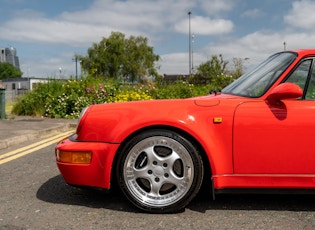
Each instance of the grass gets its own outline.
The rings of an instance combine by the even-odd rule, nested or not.
[[[5,104],[5,109],[7,118],[8,117],[12,117],[13,114],[12,113],[13,106],[15,105],[15,102],[8,102],[6,103]]]
[[[5,104],[5,109],[7,114],[11,114],[11,112],[13,108],[13,106],[16,104],[13,102],[9,102]]]

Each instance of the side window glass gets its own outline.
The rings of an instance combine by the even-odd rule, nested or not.
[[[293,71],[289,77],[285,82],[290,82],[296,84],[302,88],[304,92],[304,90],[309,72],[312,62],[312,60],[308,59],[310,60],[306,60],[299,64],[299,66]]]
[[[308,86],[306,94],[305,99],[310,100],[315,100],[315,66],[313,66],[313,69],[312,69],[310,81]]]

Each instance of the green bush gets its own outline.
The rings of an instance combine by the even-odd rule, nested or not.
[[[62,94],[51,97],[46,100],[45,107],[45,116],[49,117],[58,118],[77,118],[83,108],[91,104],[97,104],[111,102],[113,101],[113,96],[115,95],[116,87],[114,83],[110,82],[104,84],[102,80],[96,79],[88,79],[79,81],[71,80],[64,83],[63,86]]]
[[[45,83],[38,84],[34,90],[28,92],[19,98],[17,102],[13,108],[12,109],[12,113],[18,115],[40,116],[44,115],[45,109],[45,104],[48,98],[54,97],[59,95],[62,94],[62,89],[63,83],[59,81],[54,80],[50,80],[47,84]]]
[[[105,81],[101,79],[87,78],[86,79],[65,81],[51,80],[46,84],[41,84],[35,89],[20,97],[18,101],[13,108],[12,113],[18,115],[43,116],[54,118],[78,118],[82,108],[92,104],[111,103],[126,101],[143,100],[159,99],[182,98],[186,98],[195,96],[206,95],[213,86],[207,85],[194,85],[182,81],[166,84],[148,82],[145,84],[124,84],[114,81]]]
[[[153,90],[151,90],[152,97],[156,99],[173,99],[186,98],[208,94],[210,89],[214,88],[209,85],[199,85],[189,84],[188,82],[182,81],[178,81],[176,82],[171,84],[167,84],[167,85],[163,84],[158,86]]]

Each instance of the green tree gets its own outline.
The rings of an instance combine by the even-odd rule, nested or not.
[[[244,74],[244,70],[243,59],[239,58],[233,58],[233,70],[230,71],[230,75],[231,74],[233,78],[237,79],[238,78]]]
[[[4,62],[5,63],[0,63],[0,80],[2,79],[13,78],[17,78],[21,77],[23,73],[18,69],[13,66],[12,64]]]
[[[148,46],[148,39],[142,36],[136,37],[132,36],[127,39],[123,33],[117,32],[112,32],[108,38],[104,38],[98,43],[93,43],[92,47],[88,49],[86,56],[78,56],[78,58],[81,62],[82,70],[95,77],[118,79],[127,79],[131,81],[143,78],[145,76],[156,76],[157,72],[155,64],[159,59],[160,57],[154,54],[152,47]]]
[[[219,89],[220,89],[224,87],[233,81],[233,79],[230,75],[229,77],[227,67],[228,61],[224,60],[222,54],[218,55],[220,56],[214,55],[209,60],[205,62],[200,64],[197,68],[197,72],[195,76],[191,79],[195,82],[206,83],[210,84]]]
[[[197,74],[204,78],[205,78],[211,82],[212,82],[215,77],[226,73],[226,67],[228,63],[228,61],[223,60],[223,58],[221,54],[219,56],[215,55],[212,55],[211,59],[210,59],[204,63],[201,63],[197,68]]]

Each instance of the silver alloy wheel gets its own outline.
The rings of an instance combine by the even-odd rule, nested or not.
[[[194,164],[191,156],[187,149],[179,142],[171,138],[163,136],[153,136],[144,139],[138,142],[131,148],[126,157],[123,165],[124,179],[127,188],[129,192],[137,202],[141,203],[149,207],[156,208],[168,206],[175,203],[183,198],[189,191],[194,180]]]

